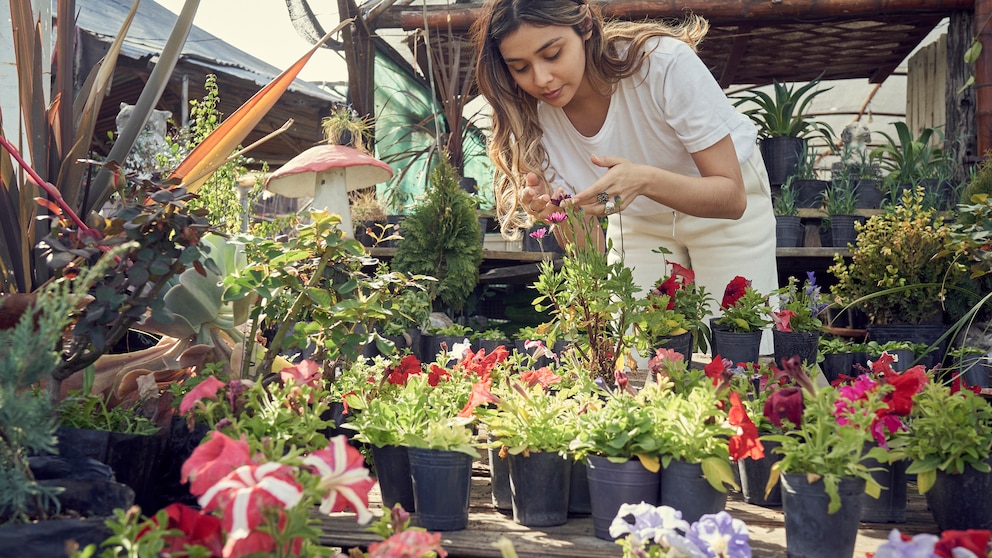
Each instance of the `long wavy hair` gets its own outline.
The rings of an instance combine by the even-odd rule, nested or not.
[[[679,21],[646,21],[642,22],[604,21],[599,7],[582,0],[487,0],[472,32],[477,58],[477,80],[480,91],[492,107],[492,135],[486,150],[495,167],[494,181],[495,207],[503,235],[509,238],[519,238],[519,230],[533,225],[529,215],[520,207],[519,192],[523,187],[525,174],[532,171],[548,179],[548,155],[542,143],[543,134],[537,118],[537,100],[518,87],[502,58],[499,47],[502,40],[525,24],[536,26],[570,26],[581,36],[592,32],[585,44],[586,58],[585,75],[594,89],[605,95],[613,92],[617,82],[638,72],[647,56],[645,42],[655,37],[670,36],[682,40],[695,50],[709,29],[708,21],[698,16],[690,15]]]

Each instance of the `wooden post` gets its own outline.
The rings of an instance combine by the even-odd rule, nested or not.
[[[976,106],[976,128],[978,156],[983,158],[986,152],[992,148],[992,0],[975,0],[974,9],[974,36],[978,37],[982,45],[982,53],[974,66]]]
[[[374,68],[375,50],[371,32],[357,7],[354,0],[338,0],[338,5],[340,16],[343,20],[350,17],[354,17],[354,24],[343,29],[343,42],[345,46],[345,55],[348,72],[348,96],[351,107],[362,117],[374,118],[375,114],[374,93]],[[374,130],[369,130],[373,132],[369,137],[374,138]]]
[[[946,124],[945,129],[945,142],[954,154],[960,174],[957,178],[962,181],[967,179],[966,168],[977,160],[981,154],[977,146],[975,103],[976,103],[974,87],[962,88],[971,74],[971,66],[965,63],[964,54],[970,46],[974,20],[973,13],[965,11],[959,11],[952,14],[947,35],[947,49],[945,103]]]

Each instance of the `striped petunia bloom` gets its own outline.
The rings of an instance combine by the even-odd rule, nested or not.
[[[311,467],[321,478],[317,489],[327,492],[322,501],[320,511],[325,514],[342,511],[350,507],[356,512],[358,522],[364,524],[372,520],[372,514],[368,508],[368,494],[375,482],[364,464],[364,459],[358,450],[348,444],[346,436],[337,436],[331,439],[327,448],[315,451],[303,459],[303,465]]]

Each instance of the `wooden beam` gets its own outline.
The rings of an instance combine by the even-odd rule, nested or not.
[[[982,45],[982,52],[974,67],[975,82],[974,86],[976,98],[976,126],[978,157],[985,157],[988,150],[992,149],[992,0],[975,0],[974,15],[974,36],[978,37]]]
[[[697,13],[713,21],[769,20],[798,18],[837,17],[854,18],[883,13],[887,15],[930,13],[949,13],[958,10],[971,10],[979,0],[781,0],[777,1],[759,0],[616,0],[612,1],[594,0],[602,9],[605,16],[614,18],[633,19],[669,17],[679,17],[686,11]],[[443,5],[430,5],[416,9],[392,8],[381,13],[375,22],[377,28],[401,28],[407,30],[423,28],[425,24],[435,28],[443,25],[457,31],[467,31],[478,18],[482,4],[476,2],[469,4],[460,4],[453,9]]]

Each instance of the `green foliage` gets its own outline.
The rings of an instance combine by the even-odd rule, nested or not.
[[[871,477],[871,470],[861,462],[866,455],[865,446],[872,438],[870,427],[877,411],[885,406],[876,390],[867,391],[864,397],[854,401],[846,400],[847,406],[843,416],[846,420],[842,423],[838,420],[836,404],[839,396],[835,388],[827,386],[814,395],[804,391],[805,403],[801,426],[784,434],[763,436],[763,440],[776,441],[782,445],[774,451],[783,455],[781,460],[773,466],[769,487],[773,486],[781,472],[812,475],[812,479],[823,478],[830,501],[828,508],[829,513],[835,513],[841,508],[837,489],[840,478],[851,477],[863,478],[868,484],[866,492],[878,494],[879,486]]]
[[[150,310],[154,317],[165,305],[159,295],[173,277],[192,267],[203,273],[205,263],[211,266],[200,238],[211,229],[202,212],[191,210],[187,204],[193,196],[186,189],[146,181],[137,188],[134,196],[115,205],[96,228],[102,239],[80,229],[79,225],[63,216],[53,220],[50,233],[41,243],[48,265],[68,276],[74,276],[80,267],[97,261],[110,246],[124,246],[120,256],[90,289],[91,300],[79,312],[62,361],[53,373],[53,378],[59,382],[92,364]]]
[[[570,444],[577,434],[579,407],[578,400],[573,397],[567,397],[565,392],[548,392],[539,383],[529,388],[514,383],[514,387],[502,396],[495,415],[484,418],[490,434],[501,445],[505,445],[507,453],[515,455],[533,452],[556,452],[566,456]]]
[[[651,408],[649,394],[660,395],[653,384],[634,395],[624,392],[611,393],[604,401],[594,396],[590,398],[578,420],[578,434],[569,447],[581,461],[588,454],[609,458],[613,462],[622,462],[638,457],[647,468],[657,471],[660,466],[660,455],[663,449],[662,440],[656,434],[655,414]]]
[[[244,156],[238,155],[218,168],[206,181],[197,193],[199,197],[189,200],[189,207],[194,210],[203,209],[212,225],[228,233],[236,233],[242,231],[242,223],[245,217],[242,203],[238,191],[239,178],[248,175],[247,163],[251,161]],[[179,131],[175,137],[165,138],[175,160],[181,160],[221,124],[222,116],[218,109],[220,98],[215,74],[208,74],[205,83],[206,95],[200,100],[190,100],[190,118],[188,127]],[[262,179],[257,179],[252,187],[246,193],[248,200],[247,207],[252,208],[264,189]],[[263,170],[263,175],[267,169],[267,165]]]
[[[915,139],[906,122],[898,121],[893,123],[896,129],[898,140],[885,132],[878,132],[886,139],[886,143],[872,150],[870,155],[879,160],[883,169],[889,172],[884,180],[890,191],[900,184],[916,186],[924,179],[935,177],[939,167],[943,164],[944,156],[942,149],[930,145],[932,136],[936,135],[941,144],[943,139],[942,133],[934,128],[925,128]]]
[[[29,455],[54,453],[56,421],[50,398],[39,387],[61,360],[59,348],[65,333],[72,323],[72,311],[91,286],[125,249],[119,248],[107,254],[91,268],[86,270],[74,281],[58,280],[39,290],[33,303],[12,329],[0,329],[0,521],[25,521],[30,510],[45,510],[57,505],[54,489],[41,486],[35,482],[27,462]],[[0,306],[6,302],[0,298]]]
[[[770,319],[772,310],[769,304],[769,296],[761,293],[749,285],[745,289],[743,295],[729,307],[722,309],[722,315],[716,319],[715,323],[728,328],[732,331],[740,333],[754,332],[763,329],[772,323]]]
[[[793,183],[796,179],[795,175],[788,178],[786,183],[780,187],[778,196],[775,197],[773,208],[775,215],[786,216],[798,216],[797,197],[796,191],[794,188]]]
[[[925,193],[921,186],[912,191],[905,191],[901,204],[872,217],[863,225],[857,225],[859,233],[856,242],[851,248],[850,262],[837,255],[829,270],[837,279],[837,284],[832,287],[831,294],[843,305],[855,305],[865,311],[874,323],[922,323],[938,314],[948,284],[954,284],[964,268],[946,253],[951,229],[934,209],[925,207],[923,203]]]
[[[818,351],[823,354],[841,354],[855,352],[854,344],[849,338],[843,337],[834,337],[823,335],[818,342]]]
[[[857,189],[858,185],[857,180],[850,175],[845,175],[831,181],[828,187],[822,194],[822,204],[828,215],[856,215],[858,203],[857,196]]]
[[[90,392],[86,384],[81,392],[72,392],[59,403],[57,411],[60,418],[60,426],[74,428],[100,430],[130,434],[152,435],[160,429],[149,419],[136,413],[134,407],[116,406],[110,406],[107,401],[108,397]]]
[[[920,493],[925,493],[932,485],[938,470],[951,474],[962,474],[967,466],[987,473],[990,469],[987,461],[992,451],[992,407],[981,397],[965,389],[953,394],[950,387],[936,382],[930,382],[914,399],[913,409],[909,418],[909,432],[896,438],[893,442],[892,459],[906,458],[912,461],[906,473],[917,473]]]
[[[259,370],[267,373],[278,355],[284,351],[301,350],[312,343],[317,347],[313,359],[332,369],[355,359],[378,326],[390,320],[399,311],[400,295],[405,289],[422,289],[424,277],[406,275],[379,267],[371,276],[363,270],[377,262],[366,255],[364,246],[352,239],[346,239],[340,228],[340,216],[323,212],[314,212],[309,215],[312,222],[297,228],[293,235],[285,241],[251,238],[245,240],[249,262],[246,267],[226,279],[225,302],[258,295],[250,313],[254,329],[261,325],[274,332],[274,338],[267,348]]]
[[[459,186],[453,167],[443,158],[433,169],[425,198],[403,222],[401,229],[402,238],[398,243],[392,264],[396,270],[406,273],[434,276],[438,281],[428,286],[433,303],[440,302],[450,315],[463,310],[479,279],[479,266],[482,261],[481,231],[473,200]]]
[[[760,90],[747,91],[744,95],[736,97],[735,106],[739,106],[745,103],[753,103],[756,107],[743,111],[758,127],[759,138],[786,137],[808,138],[817,135],[827,138],[833,133],[827,124],[810,119],[806,114],[809,105],[816,97],[832,88],[817,89],[821,80],[819,77],[801,86],[785,84],[774,80],[772,96]]]

